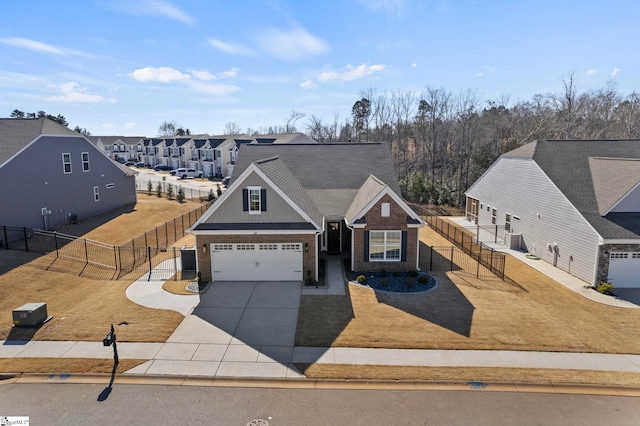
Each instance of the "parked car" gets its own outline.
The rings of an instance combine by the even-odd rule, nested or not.
[[[227,188],[229,184],[231,177],[229,176],[225,177],[224,177],[221,182],[224,188]]]
[[[160,164],[153,167],[154,171],[168,171],[172,170],[171,166]]]
[[[127,161],[123,164],[126,166],[132,166],[136,163],[133,161]]]
[[[133,165],[137,168],[144,168],[148,166],[143,162],[138,162]]]
[[[178,168],[178,169],[171,171],[170,174],[179,178],[184,179],[191,177],[192,178],[199,178],[203,177],[203,172],[194,169],[182,168]]]

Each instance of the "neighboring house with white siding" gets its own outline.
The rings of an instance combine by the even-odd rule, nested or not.
[[[108,158],[97,146],[82,135],[46,118],[34,119],[0,119],[0,180],[3,184],[0,212],[0,225],[10,226],[52,229],[68,224],[73,216],[80,220],[136,202],[135,171]]]
[[[640,140],[565,141],[542,140],[527,144],[502,155],[466,192],[466,217],[480,226],[496,225],[505,227],[505,241],[519,239],[520,248],[591,284],[606,281],[612,282],[618,288],[640,288]]]

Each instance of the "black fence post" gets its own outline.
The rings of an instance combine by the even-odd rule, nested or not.
[[[431,246],[430,249],[430,255],[429,266],[429,270],[432,270],[433,256],[433,246]]]
[[[158,235],[158,227],[155,228],[156,245],[157,246],[159,246],[160,245]]]
[[[181,222],[182,236],[184,237],[185,228],[184,223],[184,215],[185,214],[181,215]]]
[[[27,237],[27,232],[26,227],[23,227],[23,233],[25,244],[25,251],[28,252],[29,252]]]
[[[177,241],[177,231],[176,227],[177,227],[176,223],[176,219],[174,217],[173,221],[174,227],[174,241]]]
[[[173,251],[174,267],[174,281],[177,281],[177,275],[178,270],[177,263],[176,251],[176,247],[173,247]]]
[[[453,265],[454,253],[455,247],[453,244],[451,247],[450,265],[450,271],[453,271]]]
[[[7,235],[7,231],[6,226],[3,226],[5,247],[8,251],[9,247],[9,241]]]
[[[492,247],[490,257],[490,270],[493,272],[495,268],[494,269],[493,260],[493,256],[494,250]]]
[[[498,244],[497,243],[497,237],[498,229],[498,225],[495,225],[494,243]]]
[[[479,250],[477,262],[477,269],[476,278],[479,278],[479,272],[482,253],[482,245],[480,245],[479,248]]]
[[[150,281],[151,276],[152,272],[152,268],[151,251],[151,247],[147,247],[147,250],[149,262],[149,270],[148,281]]]

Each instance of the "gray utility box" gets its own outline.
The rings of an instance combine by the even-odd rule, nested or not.
[[[13,324],[17,326],[34,326],[44,322],[47,318],[47,310],[46,303],[27,303],[13,311]]]

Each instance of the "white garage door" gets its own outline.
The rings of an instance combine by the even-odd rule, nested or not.
[[[212,277],[214,281],[302,281],[302,243],[275,243],[253,244],[211,244]]]
[[[636,252],[611,252],[610,256],[608,277],[608,281],[614,284],[616,288],[640,288],[640,253]]]

